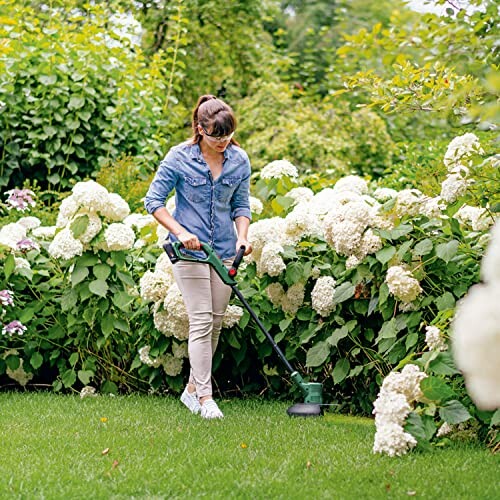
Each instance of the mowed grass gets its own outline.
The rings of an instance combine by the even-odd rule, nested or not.
[[[499,458],[477,444],[454,443],[445,448],[393,458],[372,454],[374,427],[373,420],[330,414],[317,418],[289,418],[286,413],[287,403],[256,400],[224,400],[220,404],[226,418],[221,421],[206,421],[189,413],[176,398],[137,395],[116,397],[102,396],[82,400],[77,396],[63,396],[46,393],[0,393],[0,498],[92,499],[123,498],[219,498],[269,499],[406,498],[494,499],[500,497],[499,483],[500,477]]]

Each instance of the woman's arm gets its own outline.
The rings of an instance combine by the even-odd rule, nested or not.
[[[246,247],[245,255],[249,255],[252,251],[252,247],[248,239],[248,231],[250,223],[250,219],[245,216],[236,217],[235,222],[237,234],[236,253],[242,245]]]

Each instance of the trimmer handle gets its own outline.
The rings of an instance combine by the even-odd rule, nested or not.
[[[198,257],[187,254],[180,251],[185,246],[179,241],[175,241],[173,242],[167,242],[163,244],[163,247],[173,265],[179,261],[184,261],[208,264],[212,266],[224,283],[230,286],[236,285],[236,281],[232,278],[236,273],[230,275],[228,270],[209,244],[202,242],[200,244],[200,250],[204,252],[206,256],[204,257]],[[237,263],[239,265],[244,252],[240,250],[235,261],[236,262],[240,253],[242,254]]]
[[[246,248],[243,244],[239,249],[231,267],[228,271],[229,276],[233,278],[236,276],[238,268],[242,260],[246,250]]]

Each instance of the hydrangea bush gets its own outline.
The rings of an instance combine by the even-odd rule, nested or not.
[[[494,439],[494,426],[498,424],[498,369],[495,364],[499,323],[488,299],[498,295],[498,236],[493,237],[480,275],[480,264],[496,217],[489,204],[475,205],[469,193],[475,178],[474,157],[483,153],[477,141],[468,137],[452,142],[444,160],[451,175],[465,175],[465,187],[449,200],[445,191],[431,198],[416,189],[391,189],[354,175],[324,182],[317,176],[300,178],[294,165],[286,160],[273,161],[263,168],[253,188],[252,205],[254,220],[248,235],[254,249],[240,269],[239,287],[292,363],[308,379],[324,383],[325,399],[342,411],[371,414],[374,406],[377,428],[374,451],[396,456],[441,438],[456,426],[475,429],[481,438]],[[38,219],[20,212],[21,218],[0,227],[0,242],[4,267],[1,298],[2,309],[8,312],[0,345],[0,372],[25,384],[30,380],[51,383],[56,390],[85,387],[85,392],[143,389],[179,391],[189,368],[187,358],[188,321],[182,298],[173,278],[171,265],[160,246],[166,235],[150,215],[130,214],[127,201],[92,181],[77,183],[61,204],[55,226],[43,227]],[[300,398],[265,338],[236,301],[227,310],[221,342],[214,361],[215,378],[229,386]],[[480,344],[470,340],[470,323],[481,325]],[[453,351],[448,346],[454,330],[456,337]],[[488,359],[488,370],[482,372],[481,359]],[[172,198],[166,204],[173,210]]]

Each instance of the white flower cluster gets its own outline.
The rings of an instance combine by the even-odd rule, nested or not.
[[[410,271],[401,266],[391,266],[387,272],[385,282],[387,283],[390,293],[405,303],[409,303],[414,301],[422,291],[419,281],[413,277]]]
[[[177,351],[180,355],[171,354],[167,353],[154,359],[150,358],[150,346],[145,346],[138,350],[141,362],[149,366],[156,368],[162,366],[166,374],[170,376],[174,376],[178,375],[182,372],[184,353],[178,350]]]
[[[374,409],[376,430],[373,449],[373,453],[384,453],[390,456],[401,456],[417,444],[416,439],[410,434],[404,431],[404,423],[412,408],[411,403],[421,397],[420,381],[427,376],[415,365],[406,365],[401,372],[392,372],[385,378],[377,399],[374,403]]]
[[[0,228],[0,244],[10,248],[13,250],[17,250],[17,243],[22,240],[26,237],[26,228],[22,225],[16,222],[14,223],[9,223],[5,225]]]
[[[238,324],[240,320],[243,315],[243,309],[239,306],[233,305],[229,305],[226,310],[223,320],[222,325],[223,328],[231,328]]]
[[[330,276],[323,276],[318,278],[311,293],[312,307],[317,313],[324,317],[326,317],[332,312],[335,307],[333,300],[335,292],[335,288],[336,282],[334,278]]]
[[[472,133],[466,133],[462,135],[455,137],[448,146],[444,158],[444,164],[449,168],[457,165],[458,164],[463,164],[464,161],[469,159],[472,154],[484,154],[484,151],[481,146],[478,137]]]
[[[428,347],[432,351],[443,351],[447,349],[447,345],[439,328],[435,326],[426,326],[426,330],[425,341]]]
[[[285,196],[292,199],[295,205],[302,202],[306,202],[310,201],[314,197],[314,193],[310,188],[304,187],[298,187],[290,190]]]
[[[84,386],[80,392],[80,398],[83,399],[87,397],[96,397],[97,395],[96,390],[94,387],[90,386]]]
[[[263,209],[263,204],[261,200],[255,197],[251,196],[249,198],[251,212],[258,215],[262,213]]]
[[[263,167],[260,173],[260,177],[263,179],[270,179],[275,178],[288,177],[294,179],[298,177],[298,173],[297,169],[293,164],[286,160],[275,160]]]
[[[128,250],[133,247],[135,240],[135,233],[131,226],[121,222],[129,215],[130,211],[128,204],[117,194],[108,192],[106,188],[93,181],[75,183],[71,195],[63,200],[60,207],[56,223],[56,227],[61,230],[55,236],[48,249],[50,255],[57,259],[66,260],[81,254],[86,250],[90,248],[93,242],[97,241],[95,248],[110,251]],[[86,221],[87,225],[84,232],[75,237],[71,224]],[[102,241],[98,241],[98,236],[104,230]],[[40,236],[44,238],[44,232],[39,231]]]
[[[474,232],[475,231],[483,231],[487,230],[493,224],[494,220],[485,208],[477,207],[473,207],[468,205],[464,205],[454,214],[454,218],[458,220],[461,224],[472,228]]]
[[[304,300],[305,290],[303,283],[296,283],[289,287],[287,291],[285,291],[280,283],[271,283],[265,290],[272,304],[283,309],[283,311],[291,315],[294,315],[302,305]]]
[[[458,303],[455,317],[452,324],[452,345],[454,357],[458,368],[463,372],[467,389],[471,397],[478,407],[488,410],[493,410],[500,407],[500,309],[498,305],[500,294],[500,222],[498,218],[491,232],[491,239],[482,263],[481,272],[484,284],[478,284],[473,286],[465,297]]]
[[[396,201],[395,208],[397,216],[401,218],[405,216],[414,217],[421,215],[427,216],[429,218],[437,218],[441,217],[443,208],[440,197],[434,198],[426,196],[420,191],[417,189],[405,189],[398,192],[396,196]]]

